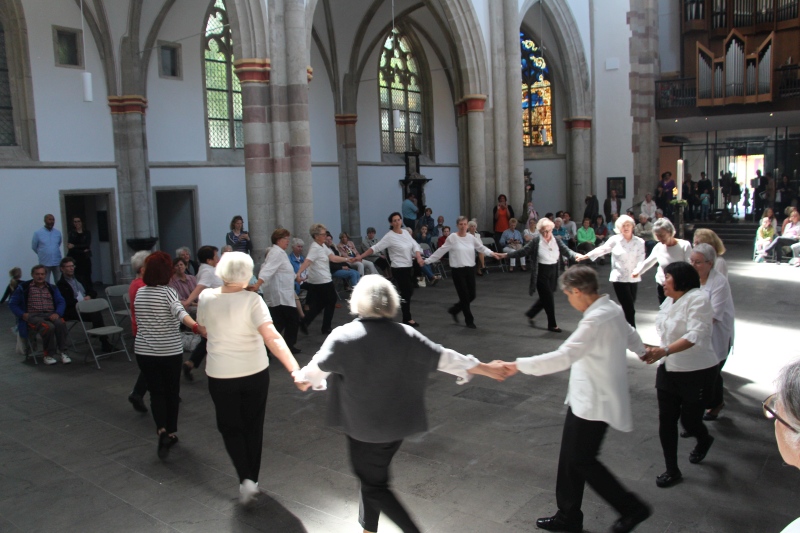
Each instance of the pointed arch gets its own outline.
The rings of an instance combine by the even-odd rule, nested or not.
[[[0,78],[5,78],[5,88],[0,88],[0,107],[7,108],[6,113],[7,127],[11,129],[6,136],[6,141],[0,149],[0,159],[27,159],[38,160],[38,153],[32,79],[27,34],[27,27],[22,6],[20,0],[0,0],[0,24],[3,42],[0,46],[0,53],[4,54],[5,63],[0,66]],[[1,64],[4,58],[0,58]]]

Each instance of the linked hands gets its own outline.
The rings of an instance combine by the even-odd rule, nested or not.
[[[300,370],[296,370],[290,373],[294,379],[294,383],[298,389],[304,392],[308,390],[312,386],[311,382],[306,380]]]
[[[584,261],[588,259],[588,256],[584,254],[578,254],[575,259],[576,259],[577,262],[581,262]]]
[[[499,253],[493,252],[492,255],[494,259],[499,260],[505,259],[507,255],[506,253]]]
[[[649,364],[653,364],[667,355],[666,350],[663,348],[652,346],[647,346],[646,351],[644,355],[640,357],[645,363]]]
[[[471,374],[478,375],[482,375],[501,382],[516,373],[516,363],[507,363],[500,360],[496,360],[489,363],[480,363],[468,371]],[[511,368],[509,365],[513,365],[513,371]]]

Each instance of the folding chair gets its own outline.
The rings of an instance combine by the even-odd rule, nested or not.
[[[441,277],[446,279],[447,277],[444,266],[441,260],[436,262],[430,265],[435,274],[441,275]],[[425,251],[429,252],[428,257],[432,251],[432,247],[426,243],[420,243],[419,245],[423,253],[424,258],[425,256]]]
[[[92,313],[101,312],[107,309],[111,309],[109,302],[104,299],[99,298],[77,302],[76,307],[82,328],[91,351],[97,368],[100,369],[99,359],[112,354],[121,352],[125,353],[129,361],[131,361],[130,355],[125,344],[121,339],[123,328],[117,325],[113,313],[112,315],[115,325],[88,329],[83,319],[83,313]],[[121,350],[116,350],[101,354],[97,354],[94,347],[91,342],[91,337],[109,337],[114,335],[120,335]],[[86,362],[89,356],[83,361]]]
[[[114,285],[106,288],[106,298],[108,301],[109,307],[116,325],[120,326],[126,318],[130,321],[131,317],[129,306],[129,302],[126,301],[130,285]],[[112,298],[119,298],[124,302],[115,309]]]
[[[484,257],[484,264],[487,269],[494,268],[499,268],[503,272],[505,272],[505,266],[502,260],[496,260],[490,256]],[[495,242],[492,237],[482,237],[481,240],[484,246],[496,252],[497,252],[497,247]]]

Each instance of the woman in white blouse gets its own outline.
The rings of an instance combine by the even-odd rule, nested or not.
[[[663,303],[666,298],[663,287],[665,278],[664,267],[673,262],[688,262],[692,246],[688,241],[674,238],[675,228],[667,218],[660,218],[653,225],[654,236],[658,242],[653,249],[648,257],[637,266],[632,274],[632,278],[637,278],[657,263],[658,267],[655,278],[657,285],[659,304]]]
[[[283,337],[293,354],[301,352],[296,346],[300,317],[297,304],[297,296],[294,289],[295,278],[296,274],[287,253],[291,235],[288,230],[281,228],[274,231],[271,236],[272,247],[267,250],[266,258],[260,269],[257,282],[252,286],[248,287],[249,290],[258,291],[262,285],[267,284],[263,295],[276,329]]]
[[[631,216],[621,215],[614,224],[617,234],[610,237],[602,244],[584,255],[579,255],[576,261],[582,261],[588,259],[593,261],[609,253],[612,253],[610,280],[614,288],[618,300],[624,312],[627,322],[635,329],[635,303],[637,295],[638,284],[642,277],[633,277],[632,274],[637,265],[645,260],[645,245],[644,240],[633,235],[635,225]]]
[[[730,286],[726,277],[716,270],[716,252],[710,244],[700,243],[694,247],[689,263],[698,271],[701,287],[709,297],[713,312],[712,346],[718,360],[717,373],[713,390],[706,405],[708,410],[704,415],[704,420],[712,421],[717,419],[720,411],[724,407],[723,394],[723,380],[721,372],[733,344],[735,311]]]
[[[721,239],[713,230],[706,228],[699,228],[695,230],[693,237],[693,246],[696,247],[701,243],[705,243],[709,245],[714,249],[716,258],[713,267],[716,272],[722,275],[726,278],[728,277],[728,269],[726,261],[722,256],[727,251]]]
[[[224,282],[223,286],[202,292],[199,299],[198,318],[207,324],[208,354],[206,369],[210,394],[215,406],[217,426],[239,477],[240,502],[247,504],[257,495],[263,440],[263,428],[270,377],[268,368],[269,362],[265,345],[290,373],[300,368],[284,340],[275,328],[266,304],[257,294],[245,290],[251,278],[254,264],[249,255],[241,252],[228,252],[221,257],[215,272]],[[270,255],[284,252],[274,250]]]
[[[505,258],[506,254],[495,253],[487,247],[475,236],[467,232],[469,222],[466,217],[460,216],[457,220],[457,232],[452,234],[446,239],[444,244],[439,248],[428,258],[423,261],[427,264],[439,261],[442,256],[449,252],[449,259],[454,285],[460,301],[447,309],[457,324],[458,314],[463,312],[466,326],[472,329],[476,328],[469,304],[476,298],[475,261],[476,252],[490,255],[497,259]]]
[[[413,327],[419,327],[418,323],[412,319],[410,304],[413,293],[413,273],[412,258],[415,258],[419,265],[423,266],[422,251],[419,245],[409,233],[403,229],[403,219],[401,213],[395,212],[388,217],[391,228],[377,244],[369,248],[355,258],[355,261],[361,261],[372,254],[388,250],[391,267],[392,276],[398,287],[401,299],[402,322]]]
[[[649,365],[661,360],[657,371],[656,384],[659,413],[659,434],[667,470],[656,478],[657,487],[670,487],[682,479],[677,459],[679,420],[688,433],[697,439],[697,444],[689,456],[689,461],[694,464],[702,462],[714,441],[703,422],[706,401],[713,386],[717,371],[717,359],[712,346],[712,332],[713,310],[707,294],[701,289],[699,274],[690,264],[681,261],[668,264],[665,268],[664,290],[666,298],[656,318],[656,329],[660,337],[660,347],[649,347],[644,358]]]

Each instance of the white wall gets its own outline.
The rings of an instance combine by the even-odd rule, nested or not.
[[[594,15],[594,54],[592,59],[595,101],[595,108],[592,126],[594,131],[594,176],[596,193],[601,206],[606,197],[606,178],[611,177],[626,177],[627,198],[622,200],[622,209],[630,207],[633,194],[633,167],[631,97],[629,83],[630,66],[629,43],[631,32],[626,20],[628,7],[625,3],[611,2],[596,3]],[[607,70],[606,60],[617,60],[620,68],[614,70]]]
[[[87,27],[85,34],[85,61],[87,68],[93,75],[94,102],[83,102],[82,70],[76,68],[56,67],[53,40],[53,25],[76,29],[82,28],[79,7],[73,2],[54,2],[47,0],[22,0],[27,25],[40,160],[46,161],[114,161],[114,153],[111,118],[106,95],[105,80],[96,45]],[[108,6],[110,19],[122,17],[115,4]]]
[[[337,143],[335,117],[335,106],[329,77],[321,56],[315,42],[311,43],[311,65],[314,70],[314,77],[309,86],[309,118],[311,145],[311,157],[313,162],[334,162],[338,161],[337,150]]]
[[[532,178],[535,185],[533,196],[533,204],[541,217],[547,212],[555,212],[561,210],[568,209],[567,198],[567,164],[566,159],[543,159],[541,160],[526,160],[525,165],[533,174]]]
[[[314,221],[324,224],[336,239],[341,231],[340,199],[339,190],[339,168],[335,166],[313,166],[312,171],[314,214]],[[309,240],[308,228],[296,228],[295,232],[308,244]]]
[[[662,73],[679,73],[681,69],[680,44],[681,35],[680,32],[680,4],[670,0],[659,0],[658,5],[658,32],[660,64]]]

